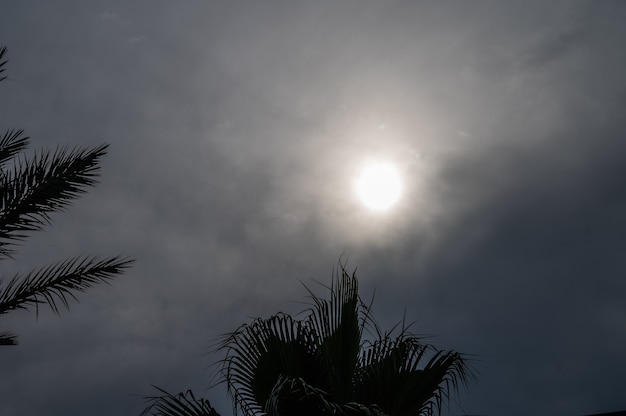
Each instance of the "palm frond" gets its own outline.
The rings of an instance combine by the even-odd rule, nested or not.
[[[318,356],[322,364],[321,368],[327,379],[326,384],[332,388],[330,392],[336,400],[345,401],[350,399],[353,389],[352,380],[358,365],[359,355],[363,325],[363,304],[359,298],[358,283],[355,273],[349,274],[343,265],[340,263],[334,274],[329,299],[320,298],[307,288],[313,302],[306,324],[317,339]]]
[[[28,147],[28,137],[23,137],[23,130],[8,130],[0,139],[0,257],[10,257],[13,252],[10,246],[27,237],[27,232],[39,230],[51,222],[51,213],[65,209],[71,201],[85,192],[87,187],[94,185],[99,172],[99,160],[106,152],[108,144],[89,149],[75,149],[59,148],[55,152],[43,151],[31,158],[18,155]],[[69,299],[76,299],[76,292],[81,292],[99,283],[106,283],[129,267],[133,260],[119,257],[101,259],[83,256],[60,262],[31,272],[24,276],[18,274],[10,279],[0,276],[0,315],[13,310],[35,308],[38,313],[39,304],[46,304],[58,315],[61,304],[69,309]],[[17,339],[13,333],[0,332],[0,345],[16,345]],[[7,78],[3,75],[6,68],[6,47],[0,47],[0,81]],[[8,162],[12,163],[7,169]]]
[[[20,137],[24,131],[20,129],[21,130],[15,130],[11,129],[5,133],[0,142],[0,167],[7,161],[13,158],[20,152],[26,149],[28,145],[28,137]]]
[[[441,413],[442,405],[449,403],[452,395],[459,393],[461,387],[468,388],[471,382],[475,380],[476,376],[473,368],[469,363],[467,357],[455,351],[439,351],[436,355],[432,357],[420,376],[425,386],[425,391],[428,391],[428,387],[432,387],[432,394],[423,409],[428,410],[428,414]]]
[[[420,414],[431,415],[440,412],[444,403],[450,398],[450,393],[457,393],[460,386],[467,386],[473,379],[473,370],[463,355],[453,351],[441,351],[429,344],[424,343],[417,337],[404,330],[396,337],[386,336],[363,350],[361,357],[361,370],[356,383],[357,388],[356,395],[359,401],[370,404],[375,403],[390,415]]]
[[[388,416],[376,405],[367,406],[360,403],[352,402],[339,402],[333,401],[329,393],[310,384],[301,378],[296,378],[285,376],[281,376],[272,390],[271,398],[267,401],[264,410],[267,416],[293,415],[314,416]]]
[[[246,415],[261,414],[264,404],[270,396],[272,387],[281,375],[296,377],[317,378],[318,366],[311,348],[310,335],[301,323],[288,315],[280,313],[267,319],[257,319],[249,324],[243,325],[232,333],[226,335],[217,350],[224,350],[226,354],[220,363],[222,374],[232,398],[235,409],[239,409]]]
[[[171,394],[156,386],[152,386],[163,394],[156,396],[145,397],[147,404],[146,408],[142,411],[141,416],[151,415],[156,416],[220,416],[218,412],[213,408],[208,400],[201,398],[196,398],[191,390],[187,390],[185,393]]]
[[[14,334],[7,332],[0,332],[0,345],[5,345],[3,346],[10,345],[17,345],[17,336]]]
[[[2,47],[1,49],[0,47],[0,81],[1,81],[7,78],[6,76],[2,76],[2,75],[6,69],[5,66],[8,61],[7,60],[3,60],[4,56],[6,53],[7,49],[6,47]]]
[[[117,257],[101,259],[93,257],[77,257],[36,270],[23,277],[18,274],[6,282],[4,278],[0,278],[0,315],[16,309],[28,309],[33,306],[37,309],[41,303],[49,305],[52,310],[58,314],[60,304],[69,309],[69,298],[76,300],[74,292],[82,292],[98,283],[107,283],[111,279],[124,272],[135,260]]]
[[[0,180],[0,255],[9,256],[12,252],[6,246],[26,237],[25,231],[35,231],[50,223],[50,212],[63,210],[71,201],[85,192],[85,188],[95,184],[99,169],[99,160],[106,152],[108,145],[102,145],[92,149],[74,150],[60,149],[53,153],[45,151],[35,156],[33,160],[22,159],[16,163],[13,171],[7,172]]]

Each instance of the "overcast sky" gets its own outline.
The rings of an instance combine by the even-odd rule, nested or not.
[[[138,415],[152,383],[176,392],[190,388],[211,401],[223,415],[230,415],[230,400],[221,386],[207,391],[215,356],[206,353],[213,339],[254,317],[301,310],[306,293],[298,280],[330,282],[332,268],[343,253],[349,269],[358,268],[363,298],[376,293],[374,313],[387,328],[407,314],[417,333],[430,334],[438,346],[479,356],[479,382],[444,414],[519,415],[578,415],[626,409],[626,47],[626,1],[421,1],[343,0],[287,1],[82,1],[4,0],[0,9],[0,44],[8,46],[8,79],[0,84],[0,130],[24,127],[34,147],[112,145],[103,161],[101,183],[54,220],[53,226],[27,240],[15,262],[3,261],[4,275],[80,254],[136,256],[137,265],[111,285],[92,289],[59,318],[44,308],[39,315],[19,311],[2,317],[2,329],[19,333],[20,346],[0,349],[0,414],[4,416],[65,415]],[[353,182],[363,161],[373,158],[393,160],[404,179],[404,192],[398,204],[384,213],[368,211],[355,196]]]

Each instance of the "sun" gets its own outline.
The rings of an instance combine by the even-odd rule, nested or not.
[[[392,207],[400,198],[402,191],[402,183],[400,174],[398,170],[392,163],[386,162],[368,163],[363,169],[355,183],[355,189],[358,196],[362,203],[368,208],[374,211],[385,211]]]

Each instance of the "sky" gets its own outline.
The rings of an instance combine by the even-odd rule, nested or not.
[[[2,329],[18,333],[20,345],[0,350],[0,414],[6,416],[57,415],[138,415],[153,384],[174,392],[190,389],[211,401],[223,415],[233,414],[224,386],[211,387],[211,363],[220,358],[209,349],[216,338],[253,318],[301,310],[307,293],[301,283],[330,282],[333,268],[341,258],[359,277],[362,298],[375,296],[374,313],[383,327],[389,328],[404,316],[435,345],[475,356],[479,379],[444,411],[444,415],[581,415],[626,409],[626,139],[626,1],[431,1],[385,0],[254,1],[188,0],[76,1],[4,0],[0,11],[0,44],[8,46],[8,79],[0,83],[0,131],[22,127],[31,138],[32,149],[110,144],[99,184],[53,220],[52,226],[29,237],[14,260],[2,262],[3,276],[81,254],[133,256],[138,261],[124,276],[89,291],[59,317],[44,308],[36,314],[20,311],[2,317]],[[392,160],[403,178],[403,196],[388,211],[374,212],[361,205],[353,189],[360,168],[369,160]]]

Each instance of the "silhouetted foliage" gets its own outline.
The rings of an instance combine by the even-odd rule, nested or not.
[[[358,293],[358,281],[354,273],[349,274],[341,263],[330,285],[330,299],[320,298],[307,288],[312,301],[304,319],[299,320],[287,314],[280,313],[265,319],[256,319],[227,335],[219,342],[218,351],[223,351],[225,356],[218,364],[221,377],[233,399],[235,412],[240,411],[246,416],[261,415],[277,416],[284,415],[406,416],[411,415],[429,415],[440,413],[443,404],[462,387],[466,387],[476,378],[466,356],[456,352],[439,350],[411,332],[403,321],[387,333],[381,330],[372,315],[370,307],[363,303]],[[172,411],[169,415],[197,415],[186,410],[180,412]]]
[[[187,392],[174,395],[167,393],[166,391],[154,386],[158,390],[163,394],[158,396],[147,397],[148,406],[144,410],[141,415],[145,415],[150,414],[158,416],[182,415],[191,416],[219,416],[219,414],[213,409],[208,401],[201,398],[197,399],[189,389]]]
[[[6,68],[6,65],[8,61],[4,59],[7,49],[6,47],[1,47],[0,50],[0,81],[6,80],[6,76],[1,75],[5,72]]]
[[[86,192],[86,188],[95,185],[99,170],[100,159],[106,152],[107,144],[88,149],[58,149],[53,152],[44,150],[30,158],[23,155],[29,144],[28,137],[23,137],[23,130],[8,130],[0,140],[0,260],[10,258],[15,254],[15,245],[28,237],[29,232],[41,230],[51,222],[51,213],[64,210],[75,199]],[[27,310],[33,307],[37,310],[40,304],[46,304],[58,315],[60,305],[68,308],[70,299],[76,300],[75,293],[84,291],[96,284],[105,283],[120,274],[132,264],[132,259],[117,257],[99,258],[91,256],[83,256],[61,261],[55,264],[8,278],[0,275],[0,316],[18,308]],[[15,345],[17,341],[16,335],[8,332],[0,332],[0,345]],[[6,68],[6,46],[0,49],[0,81],[7,78],[3,74]]]

